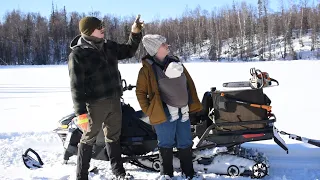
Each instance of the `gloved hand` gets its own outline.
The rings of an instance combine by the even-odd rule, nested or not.
[[[132,26],[131,32],[136,33],[140,33],[143,28],[144,24],[144,21],[140,21],[140,15],[141,17],[140,13],[136,18],[135,21]]]
[[[89,122],[88,115],[86,114],[82,114],[78,116],[77,115],[76,122],[75,122],[79,128],[83,131],[88,131]]]

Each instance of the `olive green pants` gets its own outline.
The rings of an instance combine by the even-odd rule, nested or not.
[[[80,142],[86,144],[91,145],[95,144],[98,135],[102,128],[104,135],[106,143],[111,142],[116,142],[120,138],[122,123],[122,114],[120,98],[108,98],[106,99],[100,100],[93,103],[88,103],[87,108],[89,120],[89,124],[88,131],[83,133],[82,137]]]

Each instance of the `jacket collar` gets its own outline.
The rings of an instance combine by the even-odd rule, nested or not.
[[[91,49],[95,49],[99,50],[99,49],[93,42],[86,39],[83,35],[80,34],[78,35],[72,40],[70,44],[70,48],[73,49],[77,47],[80,47],[84,49],[88,48]],[[104,43],[107,41],[105,40],[104,40],[100,43]]]

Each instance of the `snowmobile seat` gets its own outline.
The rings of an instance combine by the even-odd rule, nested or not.
[[[141,120],[141,118],[142,118],[146,117],[143,112],[138,111],[136,112],[131,106],[127,105],[123,106],[122,107],[123,114],[122,121],[122,131],[120,139],[122,148],[122,154],[127,155],[140,155],[145,154],[153,150],[157,147],[157,137],[151,125]]]
[[[148,116],[141,110],[135,112],[135,117],[138,118],[144,122],[148,124],[150,124],[150,121]]]

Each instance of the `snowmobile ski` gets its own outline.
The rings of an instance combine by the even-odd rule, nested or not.
[[[289,135],[289,138],[292,139],[300,141],[306,143],[319,147],[320,147],[320,141],[318,140],[311,139],[304,137],[293,134],[288,133],[283,131],[279,131],[280,134],[285,135]]]
[[[273,127],[273,131],[274,137],[273,135],[274,140],[276,143],[277,144],[287,152],[288,155],[289,152],[288,148],[284,140],[279,136],[278,132],[279,132],[277,128],[274,126]]]
[[[26,167],[33,170],[34,169],[42,168],[42,167],[44,164],[41,159],[39,155],[34,150],[30,148],[28,148],[22,156],[23,160],[24,163]],[[37,160],[32,157],[29,155],[28,154],[28,153],[32,153],[36,156]]]

